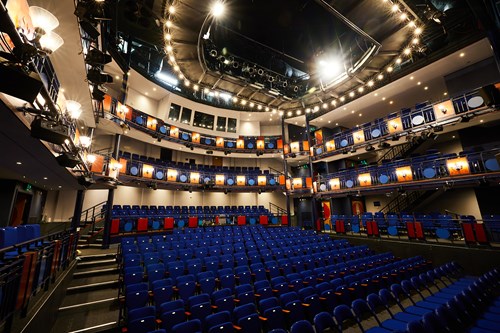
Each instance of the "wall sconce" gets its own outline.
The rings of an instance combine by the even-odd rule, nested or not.
[[[88,163],[93,164],[96,160],[96,156],[92,154],[88,154],[90,155],[87,155],[86,159]]]
[[[44,51],[48,51],[49,54],[55,51],[64,44],[63,39],[57,34],[51,31],[59,26],[59,22],[57,18],[51,13],[45,9],[37,6],[31,6],[29,9],[30,16],[34,27],[35,27],[35,34],[32,38],[32,42],[37,40]]]
[[[81,136],[80,135],[79,140],[81,147],[86,149],[90,147],[91,143],[91,138],[87,136]]]
[[[459,172],[459,171],[463,169],[463,165],[461,163],[457,162],[453,167],[455,170]]]
[[[127,114],[129,111],[128,107],[125,105],[119,105],[119,107],[117,109],[118,114],[123,115]]]
[[[66,111],[72,119],[78,119],[82,112],[81,108],[81,104],[75,101],[71,100],[66,100]]]
[[[111,168],[112,171],[116,171],[122,168],[122,164],[118,163],[116,163],[112,165]]]
[[[396,122],[390,122],[390,125],[395,131],[398,127],[398,123]]]
[[[439,105],[439,107],[438,107],[440,111],[444,114],[446,114],[448,112],[447,108],[443,105]]]

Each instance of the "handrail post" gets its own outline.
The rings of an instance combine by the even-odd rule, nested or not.
[[[75,204],[73,217],[71,223],[71,231],[75,233],[80,224],[82,212],[83,203],[85,195],[85,190],[81,189],[77,191],[77,196]]]

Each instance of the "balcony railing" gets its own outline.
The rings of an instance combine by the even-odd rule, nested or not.
[[[463,152],[459,154],[450,154],[442,155],[438,153],[385,163],[381,165],[369,166],[352,170],[346,170],[326,175],[321,175],[318,180],[318,193],[341,193],[346,191],[367,189],[379,187],[397,186],[417,183],[421,184],[426,182],[433,183],[438,180],[448,181],[452,183],[477,178],[476,175],[487,176],[500,176],[500,169],[499,164],[495,156],[500,153],[500,148],[479,152]]]
[[[316,136],[316,143],[312,148],[315,160],[342,153],[354,148],[363,147],[392,139],[396,140],[400,137],[419,132],[425,137],[441,131],[443,126],[454,124],[461,121],[467,122],[473,117],[483,113],[490,112],[498,109],[498,105],[493,105],[480,91],[485,88],[472,91],[459,96],[434,103],[425,102],[416,105],[415,109],[406,108],[382,118],[378,119],[371,123],[367,123],[358,128],[354,128],[337,134],[331,137],[323,138],[320,132]]]

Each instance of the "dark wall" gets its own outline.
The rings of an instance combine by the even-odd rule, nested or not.
[[[288,142],[302,141],[306,141],[307,139],[307,135],[306,128],[304,127],[288,124]]]
[[[494,186],[492,187],[479,187],[475,188],[475,191],[478,203],[482,216],[489,215],[500,215],[500,207],[499,203],[500,193],[500,186]]]
[[[349,197],[344,197],[340,198],[336,198],[332,199],[331,206],[331,213],[335,215],[344,215],[351,216],[352,214],[351,204],[350,199]]]
[[[493,57],[491,57],[450,74],[444,77],[448,92],[450,96],[455,96],[480,87],[495,83],[500,81],[500,73],[498,72],[498,68]]]
[[[486,146],[487,148],[500,147],[500,135],[498,134],[500,130],[500,124],[497,122],[493,124],[486,124],[479,126],[475,126],[463,129],[459,131],[460,139],[464,150],[469,150],[478,147],[482,146]]]
[[[297,222],[299,226],[306,227],[312,226],[312,200],[309,198],[294,198],[293,202],[294,204],[294,210],[297,217]]]
[[[8,180],[0,180],[0,227],[4,227],[9,225],[11,215],[14,203],[16,191],[16,187],[17,183],[16,181]]]

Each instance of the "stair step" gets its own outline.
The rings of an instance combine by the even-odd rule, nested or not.
[[[116,267],[111,267],[113,268],[104,268],[96,270],[86,271],[76,272],[73,274],[73,278],[83,278],[91,276],[106,274],[111,274],[115,273],[118,274],[120,270]]]
[[[83,255],[79,256],[79,260],[82,262],[99,260],[114,259],[116,258],[116,253],[99,253],[101,254],[97,254]]]
[[[91,290],[107,288],[113,288],[118,286],[119,282],[119,280],[112,280],[110,281],[105,281],[101,282],[82,285],[75,286],[67,288],[67,293],[82,292],[86,292]]]
[[[89,302],[76,304],[67,306],[60,307],[58,311],[68,311],[72,310],[83,311],[88,307],[92,307],[94,309],[99,306],[108,305],[112,304],[113,303],[118,303],[118,300],[115,296],[114,298],[110,298],[93,301]]]
[[[110,322],[94,326],[78,330],[67,332],[70,333],[86,333],[101,332],[105,330],[109,330],[117,327],[118,325],[117,321],[113,321],[115,322]]]
[[[79,262],[77,265],[78,268],[95,266],[106,265],[116,263],[116,259],[114,257],[113,259],[109,259],[97,260],[87,261]]]

